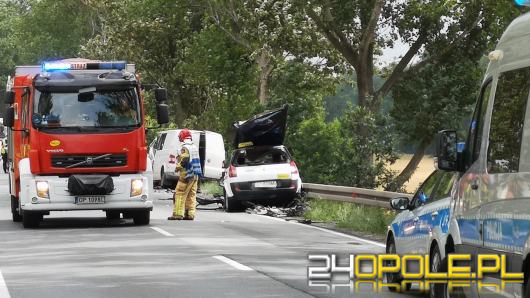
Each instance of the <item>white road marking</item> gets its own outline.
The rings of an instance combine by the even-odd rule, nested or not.
[[[214,256],[212,257],[223,262],[239,270],[244,271],[253,271],[253,269],[249,267],[239,263],[233,260],[221,255],[217,255],[219,256]]]
[[[12,297],[10,295],[6,284],[1,271],[0,272],[0,297],[3,298],[8,298]]]
[[[164,235],[169,237],[173,237],[174,235],[166,231],[161,228],[157,227],[149,227],[152,229]]]
[[[271,219],[277,221],[285,222],[293,224],[299,225],[310,228],[329,233],[339,236],[348,238],[357,241],[362,242],[384,248],[386,248],[386,245],[382,243],[365,239],[358,237],[339,232],[311,225],[290,221],[284,220],[284,219],[267,216],[261,216],[263,217]]]

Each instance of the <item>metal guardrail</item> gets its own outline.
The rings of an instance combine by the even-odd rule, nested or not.
[[[322,199],[355,203],[386,208],[390,209],[389,201],[394,198],[399,197],[405,197],[412,198],[412,195],[408,194],[374,190],[351,187],[318,184],[304,183],[302,188],[306,193],[308,197]]]

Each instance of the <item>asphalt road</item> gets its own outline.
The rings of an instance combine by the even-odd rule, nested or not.
[[[310,286],[307,279],[308,253],[336,253],[340,255],[383,252],[381,246],[341,234],[262,216],[245,214],[229,214],[211,207],[207,210],[200,210],[195,221],[170,222],[166,220],[171,211],[171,201],[165,200],[171,196],[162,192],[154,196],[155,205],[150,226],[134,226],[131,220],[106,221],[102,211],[72,212],[56,212],[46,216],[39,229],[31,230],[23,229],[22,224],[11,221],[6,174],[0,174],[0,297],[203,297],[374,297],[407,297],[401,294],[392,294],[385,290],[374,296],[370,288],[351,294],[349,287],[337,287],[334,294],[322,286]]]

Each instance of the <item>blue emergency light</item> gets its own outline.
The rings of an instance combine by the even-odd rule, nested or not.
[[[530,6],[530,0],[515,0],[515,3],[519,6]]]
[[[62,63],[50,62],[46,62],[48,63],[44,63],[42,67],[44,71],[62,70],[67,70],[71,69],[71,65],[68,63]]]
[[[43,63],[42,68],[45,71],[50,72],[54,71],[71,70],[95,70],[99,69],[112,70],[123,70],[126,68],[127,62],[123,61],[114,61],[110,62],[74,62],[70,63],[64,62],[47,62]]]

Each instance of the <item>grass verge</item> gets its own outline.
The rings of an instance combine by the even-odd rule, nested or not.
[[[373,233],[379,235],[385,235],[388,226],[396,215],[394,211],[383,208],[363,205],[352,203],[318,199],[309,199],[310,210],[304,214],[304,218],[314,221],[335,222],[337,227],[357,232]]]
[[[207,194],[214,196],[215,195],[223,195],[223,190],[218,181],[205,181],[207,182],[202,182],[200,185],[200,189],[202,193]]]

